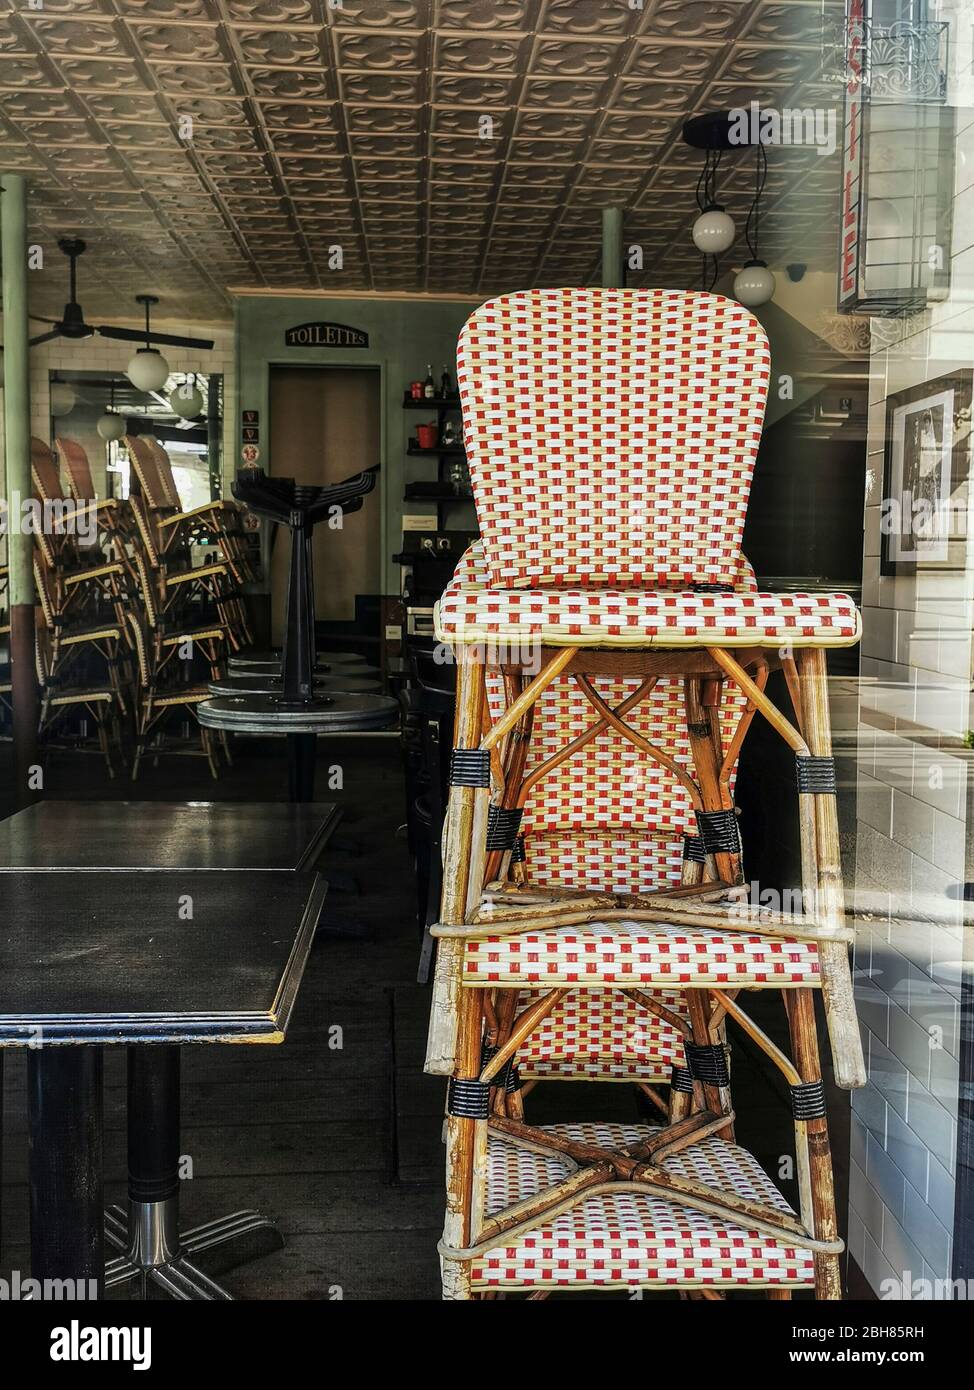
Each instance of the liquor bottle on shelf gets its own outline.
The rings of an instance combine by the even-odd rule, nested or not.
[[[448,399],[453,393],[453,391],[450,374],[446,364],[444,364],[440,382],[440,395],[442,399]]]
[[[431,364],[427,365],[427,374],[424,383],[424,397],[427,399],[435,399],[436,391]]]

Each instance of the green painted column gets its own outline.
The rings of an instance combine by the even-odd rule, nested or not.
[[[602,209],[602,286],[610,288],[623,287],[625,282],[623,260],[623,209],[616,207],[607,207]]]
[[[32,537],[17,526],[14,503],[31,495],[29,362],[27,284],[27,202],[25,181],[22,175],[4,174],[0,176],[0,250],[2,254],[4,433],[7,502],[9,507],[7,545],[9,570],[8,596],[11,631],[10,643],[14,741],[17,769],[17,800],[22,805],[33,798],[28,789],[29,767],[35,763],[38,702],[34,657],[34,613],[35,595],[32,566]]]
[[[207,458],[211,500],[218,500],[223,493],[221,445],[223,424],[222,420],[221,403],[223,392],[223,375],[210,373],[207,380]]]

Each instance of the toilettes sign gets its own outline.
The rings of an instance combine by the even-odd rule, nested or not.
[[[365,348],[369,346],[369,340],[367,332],[342,324],[332,322],[316,321],[292,327],[285,331],[285,345],[289,347],[306,347],[317,346],[335,348]]]

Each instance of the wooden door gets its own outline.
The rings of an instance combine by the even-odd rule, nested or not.
[[[270,470],[273,476],[292,477],[305,484],[324,485],[347,477],[379,461],[380,421],[380,373],[375,369],[362,368],[272,367],[270,375]],[[378,595],[380,588],[380,491],[378,487],[365,500],[362,509],[345,517],[341,529],[333,529],[323,520],[314,533],[314,558],[316,619],[324,621],[353,622],[357,595]],[[271,558],[272,641],[281,644],[289,560],[286,530],[276,528]]]

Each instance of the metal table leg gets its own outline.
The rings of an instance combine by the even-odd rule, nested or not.
[[[119,1253],[106,1265],[105,1285],[112,1288],[138,1279],[145,1297],[150,1283],[179,1301],[233,1301],[233,1295],[193,1263],[196,1255],[247,1238],[243,1250],[222,1250],[219,1267],[225,1271],[285,1245],[282,1237],[270,1221],[254,1211],[239,1211],[182,1232],[179,1228],[180,1090],[181,1055],[179,1046],[151,1045],[128,1048],[128,1141],[129,1193],[128,1210],[116,1205],[107,1210],[104,1230],[110,1246]]]
[[[314,798],[315,772],[317,747],[315,733],[296,733],[287,735],[289,784],[289,800],[293,802],[311,802]]]
[[[102,1053],[101,1047],[49,1045],[28,1051],[28,1102],[31,1276],[38,1280],[74,1281],[75,1297],[101,1296],[104,1288]]]

